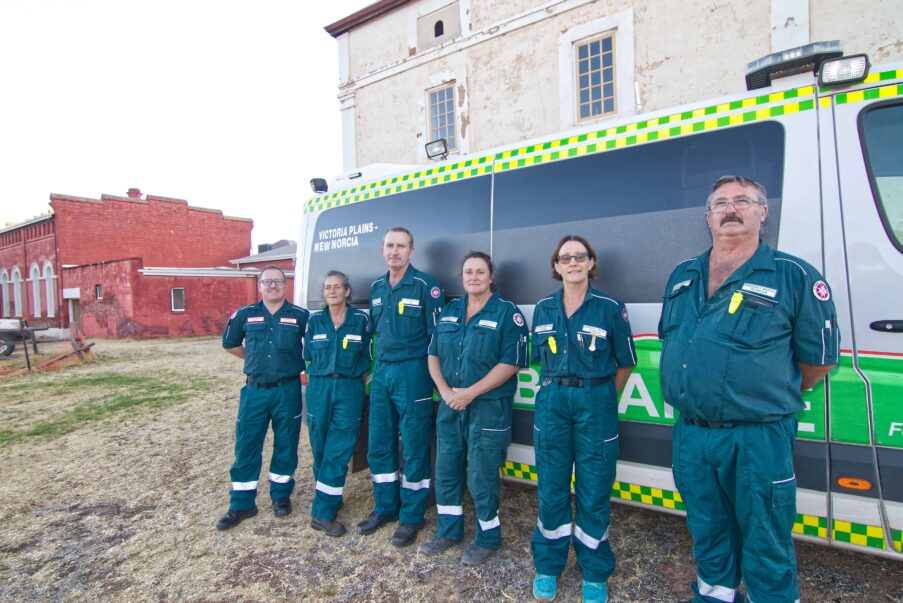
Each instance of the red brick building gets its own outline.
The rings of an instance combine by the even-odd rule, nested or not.
[[[266,266],[271,265],[281,268],[286,274],[286,297],[287,301],[293,301],[295,259],[298,245],[293,241],[283,240],[273,244],[271,248],[256,254],[236,259],[229,260],[237,269],[246,270],[250,269],[263,270]]]
[[[257,301],[256,268],[227,267],[231,259],[248,255],[253,222],[249,219],[224,216],[221,211],[189,206],[184,200],[148,195],[143,197],[138,189],[130,189],[126,197],[103,195],[98,199],[53,194],[49,197],[52,213],[0,230],[0,314],[5,317],[23,317],[35,326],[62,327],[77,323],[88,336],[131,337],[171,336],[220,332],[234,308]]]

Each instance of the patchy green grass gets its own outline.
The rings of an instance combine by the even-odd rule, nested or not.
[[[103,420],[124,417],[127,409],[131,417],[135,411],[147,412],[178,404],[205,390],[210,383],[209,379],[186,379],[184,375],[164,372],[151,374],[94,373],[70,375],[37,381],[22,381],[0,386],[0,395],[4,399],[0,407],[21,407],[50,405],[61,406],[62,410],[23,427],[11,428],[0,419],[0,448],[35,438],[56,437],[73,431],[83,426]],[[76,400],[71,405],[65,404],[67,398]]]

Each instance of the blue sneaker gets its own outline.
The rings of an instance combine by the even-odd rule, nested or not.
[[[536,574],[533,583],[533,596],[539,601],[546,602],[550,602],[555,599],[557,588],[557,577],[548,575]]]
[[[583,579],[582,586],[582,597],[583,603],[606,603],[608,599],[607,587],[605,582],[589,582]]]

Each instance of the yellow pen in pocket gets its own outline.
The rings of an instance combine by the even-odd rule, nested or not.
[[[404,312],[404,302],[403,300],[398,302],[398,312],[401,316]]]
[[[557,344],[555,339],[553,335],[548,338],[548,344],[550,349],[553,354],[557,354]]]
[[[348,338],[346,335],[343,339],[342,346],[343,350],[346,349],[347,349],[348,343]]]
[[[734,314],[738,310],[740,306],[743,301],[743,294],[738,291],[734,292],[730,300],[728,311],[729,314]]]

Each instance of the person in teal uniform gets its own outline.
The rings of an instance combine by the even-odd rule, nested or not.
[[[235,460],[231,470],[230,509],[215,525],[218,530],[227,530],[257,514],[256,499],[258,480],[262,466],[262,448],[271,422],[273,430],[273,450],[269,470],[270,494],[275,515],[281,517],[289,515],[292,509],[290,498],[294,485],[293,473],[297,467],[302,405],[300,375],[305,369],[303,357],[303,336],[309,315],[309,311],[286,301],[286,277],[281,268],[270,265],[263,270],[257,283],[262,299],[258,303],[240,308],[230,318],[222,336],[222,345],[230,354],[243,359],[246,384],[241,391],[236,427]]]
[[[501,545],[501,524],[499,514],[499,470],[504,462],[511,437],[513,395],[516,391],[518,370],[527,366],[527,329],[523,315],[513,303],[501,298],[493,282],[494,268],[490,256],[482,252],[472,252],[465,257],[462,267],[464,297],[450,301],[443,310],[429,348],[429,369],[441,399],[437,421],[436,494],[438,524],[435,536],[417,549],[423,554],[435,555],[462,541],[465,465],[467,486],[473,500],[477,523],[473,543],[463,552],[462,561],[465,565],[477,565],[486,561]]]
[[[394,227],[385,232],[382,251],[389,272],[372,283],[369,308],[371,332],[375,333],[375,358],[370,395],[368,459],[374,490],[374,510],[357,527],[359,534],[371,534],[387,523],[400,520],[391,540],[393,545],[403,547],[414,543],[422,525],[431,482],[430,442],[433,430],[433,385],[427,365],[427,351],[430,338],[435,331],[436,319],[444,301],[444,293],[435,279],[410,264],[414,249],[414,237],[406,228]],[[404,458],[404,472],[399,474],[398,441],[400,433]]]
[[[775,250],[760,240],[760,232],[768,214],[768,199],[763,185],[742,176],[724,176],[715,182],[706,203],[706,218],[713,245],[706,253],[678,264],[667,283],[658,331],[663,343],[660,371],[665,400],[681,412],[673,432],[673,476],[685,504],[698,575],[692,586],[696,602],[733,602],[742,578],[749,602],[796,602],[800,597],[791,532],[796,516],[796,481],[793,462],[798,413],[805,408],[801,392],[821,382],[838,361],[839,333],[830,288],[816,269],[801,259]]]
[[[304,354],[307,365],[308,428],[313,458],[313,472],[316,483],[311,512],[311,527],[335,538],[346,533],[346,527],[335,518],[343,502],[343,493],[348,467],[359,433],[363,410],[366,375],[370,368],[370,335],[368,331],[369,318],[366,312],[347,306],[353,290],[345,273],[333,269],[326,276],[322,293],[327,307],[311,314],[304,339]]]
[[[534,445],[538,478],[539,516],[531,542],[535,571],[533,591],[536,600],[553,601],[557,591],[557,579],[564,570],[572,540],[582,577],[582,600],[587,603],[607,602],[607,580],[615,568],[615,557],[609,542],[610,497],[619,453],[618,397],[637,361],[627,311],[623,303],[591,287],[589,282],[598,272],[598,257],[589,242],[581,236],[567,235],[558,242],[551,256],[552,277],[563,282],[559,291],[537,302],[533,314],[531,351],[533,362],[541,362],[541,385],[536,398],[534,433]],[[571,487],[572,467],[575,479],[574,486],[576,514],[571,513]]]

